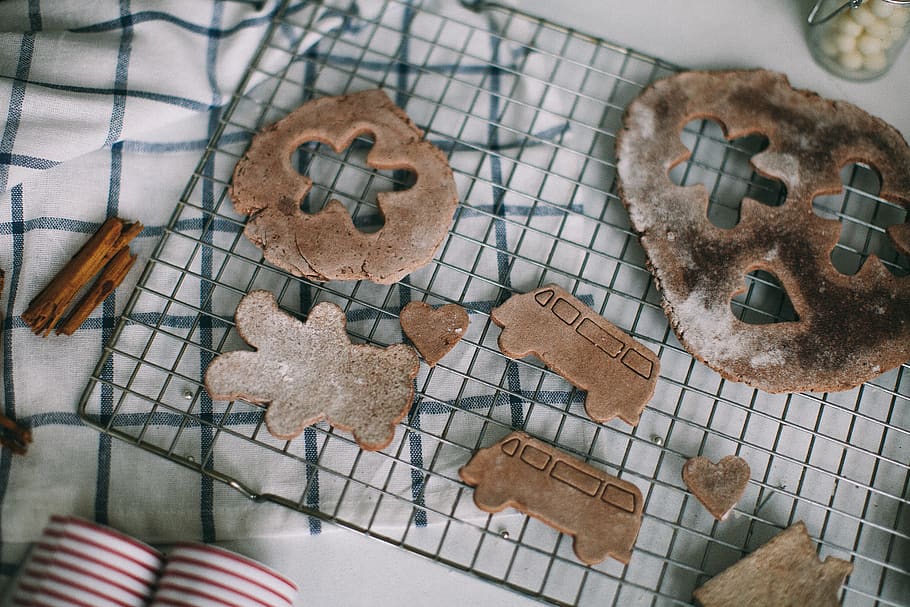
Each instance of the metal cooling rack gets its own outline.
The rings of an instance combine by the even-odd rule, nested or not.
[[[648,82],[676,71],[674,66],[497,6],[474,13],[451,3],[441,8],[387,0],[377,11],[287,10],[276,18],[192,177],[82,397],[81,416],[104,432],[226,483],[254,499],[275,501],[320,521],[336,523],[547,602],[564,605],[689,604],[693,589],[797,520],[805,521],[822,554],[852,560],[855,569],[843,591],[844,605],[902,605],[910,596],[910,440],[910,367],[906,364],[852,391],[828,394],[769,395],[722,379],[681,349],[665,318],[639,246],[616,194],[613,144],[624,107]],[[435,261],[392,287],[365,283],[309,283],[274,269],[242,235],[243,217],[235,214],[225,193],[233,166],[253,133],[310,98],[379,86],[387,91],[450,157],[462,201]],[[216,353],[245,347],[232,330],[232,312],[242,295],[255,287],[272,290],[285,310],[302,315],[317,301],[334,301],[346,310],[352,339],[383,345],[403,341],[396,314],[410,299],[461,304],[470,311],[471,325],[464,340],[436,368],[420,370],[414,407],[387,450],[362,452],[346,434],[319,423],[291,442],[273,439],[262,424],[262,408],[242,402],[212,402],[199,379]],[[479,511],[456,473],[477,448],[490,445],[514,428],[522,428],[638,485],[646,498],[644,520],[631,563],[585,567],[572,555],[570,539],[510,510],[492,516]],[[498,352],[488,310],[511,294],[558,282],[661,355],[662,371],[655,395],[635,429],[621,422],[595,425],[582,412],[583,395],[533,360],[509,361]],[[773,205],[783,200],[778,186],[753,174],[747,159],[763,146],[759,137],[728,143],[713,123],[694,122],[681,135],[694,154],[671,174],[681,184],[705,183],[711,195],[711,221],[733,226],[744,194]],[[834,263],[850,273],[874,251],[900,276],[910,272],[909,261],[889,249],[884,227],[907,219],[905,210],[876,196],[875,172],[857,164],[844,170],[845,193],[818,200],[816,211],[845,225]],[[408,185],[408,175],[371,170],[362,160],[370,142],[361,140],[340,155],[323,146],[304,145],[295,160],[318,184],[303,206],[318,210],[329,195],[342,199],[363,229],[376,229],[375,192]],[[731,518],[718,524],[685,490],[679,474],[685,460],[700,453],[715,459],[733,452],[752,467],[752,480]],[[794,312],[773,276],[756,273],[731,308],[749,323],[787,320]]]

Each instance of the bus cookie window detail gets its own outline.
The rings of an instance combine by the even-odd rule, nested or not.
[[[659,368],[659,359],[652,351],[608,321],[558,285],[548,285],[531,292],[513,296],[491,312],[492,321],[503,329],[497,342],[502,353],[513,359],[535,354],[550,368],[579,389],[587,391],[585,410],[590,418],[600,423],[605,423],[617,416],[630,425],[637,426],[642,411],[654,394]]]
[[[642,495],[634,484],[611,475],[523,432],[513,432],[497,443],[476,453],[468,464],[460,469],[459,474],[466,483],[475,487],[474,501],[478,508],[487,512],[498,512],[510,506],[562,532],[574,536],[573,549],[575,554],[584,564],[595,565],[610,556],[627,564],[641,525],[642,513]]]

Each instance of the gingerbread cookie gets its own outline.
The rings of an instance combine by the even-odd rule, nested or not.
[[[492,321],[503,329],[498,340],[500,350],[509,358],[520,358],[532,354],[536,355],[551,368],[577,388],[587,391],[584,410],[594,420],[603,424],[617,416],[630,425],[637,425],[642,411],[654,392],[659,371],[659,359],[653,352],[599,315],[567,291],[556,285],[549,285],[525,294],[515,295],[491,312]]]
[[[850,562],[833,557],[820,561],[804,523],[800,521],[779,534],[748,556],[739,561],[694,591],[694,597],[702,607],[836,607],[840,604],[837,594],[847,575],[851,573],[853,567]]]
[[[686,485],[693,494],[717,520],[723,520],[743,495],[751,474],[749,464],[740,457],[730,455],[723,458],[716,464],[705,457],[696,457],[688,460],[682,470],[682,477]]]
[[[273,295],[266,291],[252,291],[238,305],[235,318],[238,333],[256,351],[236,351],[220,355],[211,362],[205,374],[205,387],[213,399],[228,400],[239,398],[255,403],[268,405],[264,420],[270,432],[280,439],[293,439],[306,427],[325,418],[333,426],[352,432],[359,445],[365,450],[379,450],[388,445],[393,438],[396,424],[403,419],[413,402],[414,380],[419,369],[419,361],[413,349],[401,343],[383,349],[369,345],[352,345],[345,330],[346,320],[344,312],[335,304],[324,302],[313,307],[305,323],[280,310]]]
[[[840,236],[841,224],[813,213],[812,202],[816,196],[840,192],[840,168],[855,161],[873,166],[881,176],[881,197],[910,209],[910,148],[897,130],[848,103],[825,100],[812,93],[791,88],[784,75],[757,69],[752,71],[682,73],[652,84],[628,107],[617,145],[620,194],[645,250],[672,327],[688,351],[723,376],[771,392],[846,390],[910,359],[910,276],[895,276],[874,256],[870,256],[857,274],[849,276],[839,273],[829,258]],[[780,207],[768,207],[746,197],[738,226],[723,230],[707,220],[708,194],[704,186],[677,187],[668,176],[670,170],[690,155],[679,136],[686,122],[707,117],[720,123],[728,140],[755,133],[768,137],[768,147],[751,159],[756,172],[786,184],[787,198]],[[747,324],[732,315],[730,300],[745,289],[745,276],[758,269],[777,277],[793,304],[798,320],[765,325]],[[910,255],[910,223],[890,227],[887,233],[899,251]]]
[[[573,549],[577,557],[586,564],[593,565],[610,556],[627,564],[641,524],[643,502],[641,493],[635,485],[611,475],[522,432],[513,432],[497,443],[474,454],[470,462],[458,471],[464,481],[475,488],[474,501],[478,508],[487,512],[497,512],[511,506],[564,533],[574,536]]]
[[[425,302],[410,302],[400,312],[400,322],[402,329],[429,366],[433,366],[447,354],[462,338],[469,324],[469,317],[464,308],[455,304],[448,304],[435,309]]]
[[[256,135],[235,168],[229,194],[236,211],[250,215],[243,233],[262,250],[267,261],[297,276],[319,281],[365,279],[384,284],[392,283],[429,262],[447,232],[458,200],[453,175],[443,153],[423,138],[423,132],[380,90],[371,90],[338,97],[327,97],[310,101]],[[299,208],[313,182],[294,169],[290,161],[293,152],[306,142],[317,141],[331,145],[338,153],[348,147],[357,136],[369,134],[375,142],[367,157],[367,164],[381,170],[407,169],[416,173],[416,183],[407,190],[378,193],[377,203],[385,225],[373,234],[356,229],[348,212],[338,200],[331,200],[323,210],[310,215]]]

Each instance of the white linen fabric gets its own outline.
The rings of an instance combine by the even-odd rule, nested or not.
[[[337,8],[372,19],[389,6],[381,2],[345,0],[333,8],[304,1],[164,1],[127,0],[94,3],[22,1],[0,2],[0,111],[6,113],[0,138],[0,264],[6,278],[2,296],[4,414],[31,428],[34,440],[26,457],[0,453],[0,545],[4,548],[1,574],[13,574],[22,554],[10,547],[36,539],[52,514],[73,514],[108,524],[150,543],[200,539],[206,541],[319,531],[319,522],[277,505],[252,503],[237,491],[83,425],[75,407],[118,317],[223,112],[253,58],[276,11],[283,10],[315,25],[296,49],[315,48],[326,33],[355,38],[363,32],[339,18]],[[461,153],[488,184],[473,190],[524,217],[529,207],[503,198],[503,168],[486,157],[483,150],[515,147],[532,120],[536,142],[562,135],[567,127],[558,94],[546,96],[551,114],[535,112],[546,83],[539,78],[522,83],[529,103],[500,108],[497,87],[515,78],[489,62],[515,66],[528,50],[492,34],[457,42],[428,58],[439,81],[422,77],[419,84],[430,95],[454,73],[463,74],[464,92],[449,91],[448,107],[481,107],[507,128],[501,134],[481,119],[464,122],[458,132],[432,134],[434,142],[453,157]],[[131,248],[140,256],[135,270],[73,336],[35,337],[19,317],[32,299],[98,227],[110,215],[145,224]],[[378,80],[387,78],[399,103],[408,103],[400,88],[410,75],[373,61],[360,67]],[[475,29],[495,28],[493,21],[456,3],[441,2],[433,10],[452,13]],[[408,52],[400,32],[395,39],[367,41],[395,53]],[[320,89],[368,86],[366,82],[352,82],[341,75],[334,85],[328,75],[320,81]],[[495,256],[482,261],[508,285],[505,261]],[[404,33],[412,26],[408,3],[394,6]],[[407,108],[419,126],[433,107],[412,103]],[[352,60],[341,45],[328,45],[324,53],[339,53],[339,65]],[[248,86],[273,68],[267,58]],[[264,487],[282,472],[263,469]],[[248,134],[226,131],[243,148]],[[529,173],[526,192],[539,186],[539,177]],[[465,394],[483,404],[493,398],[490,394]],[[562,158],[540,161],[558,171]],[[420,445],[411,446],[412,457],[420,457]],[[432,414],[435,405],[425,402],[422,410]],[[463,93],[463,106],[451,99]],[[517,175],[510,186],[522,188]],[[552,398],[568,398],[564,390]],[[301,481],[276,478],[275,483]]]
[[[4,414],[31,429],[34,441],[25,456],[0,453],[0,539],[4,545],[35,540],[52,514],[75,514],[114,526],[151,542],[203,538],[201,520],[229,519],[219,536],[243,537],[276,523],[252,512],[264,509],[229,491],[204,501],[201,478],[173,464],[106,436],[81,423],[75,407],[115,321],[164,227],[223,107],[232,95],[281,2],[222,2],[40,2],[33,0],[0,3],[0,110],[4,115],[0,146],[0,265],[6,274],[3,295]],[[142,222],[146,228],[131,246],[140,259],[126,280],[73,336],[36,337],[19,317],[32,299],[109,215]],[[3,573],[14,571],[19,552],[4,553]],[[279,523],[287,513],[271,507]],[[213,505],[201,515],[201,500]],[[302,2],[295,10],[317,10]]]

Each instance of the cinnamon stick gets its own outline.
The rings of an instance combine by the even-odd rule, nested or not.
[[[79,291],[121,250],[141,231],[142,226],[139,222],[129,223],[113,216],[105,221],[99,229],[60,271],[48,285],[33,299],[28,308],[22,315],[23,321],[38,335],[47,336],[64,315]]]
[[[116,255],[121,249],[129,244],[142,230],[144,226],[139,222],[124,222],[121,219],[122,226],[120,235],[112,248],[112,255]]]
[[[9,448],[14,454],[25,454],[28,446],[32,439],[31,432],[29,429],[20,426],[14,421],[4,415],[0,414],[0,445]]]
[[[99,277],[88,291],[76,305],[65,320],[57,327],[56,334],[72,335],[90,315],[95,308],[102,303],[113,290],[117,288],[126,276],[136,259],[136,256],[131,254],[128,246],[123,246],[105,267]]]

